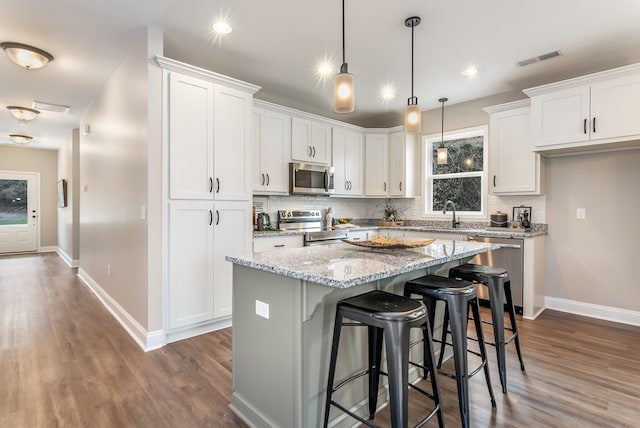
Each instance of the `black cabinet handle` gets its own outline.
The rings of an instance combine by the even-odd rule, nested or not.
[[[261,173],[262,179],[261,185],[264,186],[265,184],[265,174],[263,173]]]
[[[592,132],[595,133],[596,133],[596,118],[594,117],[593,116],[592,123],[593,121],[592,126]]]
[[[402,181],[400,181],[399,186],[399,190],[402,191]]]
[[[586,134],[587,134],[587,120],[585,117],[583,125],[583,133]]]
[[[216,210],[216,223],[214,224],[218,225],[220,220],[220,215],[218,210]]]
[[[312,151],[313,151],[312,157],[314,157],[315,159],[316,155],[316,151],[315,147],[312,147]]]
[[[308,156],[311,157],[312,157],[312,147],[310,146],[308,146]]]
[[[385,181],[383,184],[383,190],[386,191],[386,188],[387,186]]]
[[[266,184],[268,187],[270,183],[270,179],[269,174],[266,174]]]
[[[349,190],[352,190],[352,183],[349,179]]]
[[[277,244],[273,245],[273,247],[278,248],[285,247],[285,244]]]
[[[220,182],[219,178],[216,178],[216,193],[219,193],[220,189]]]
[[[494,175],[493,178],[493,187],[496,187],[496,175]]]
[[[212,210],[209,210],[209,225],[212,225],[213,221],[213,215]]]
[[[209,177],[209,192],[211,193],[213,190],[213,181],[212,177]]]
[[[344,187],[345,190],[349,190],[349,187],[348,182],[349,181],[345,180]]]

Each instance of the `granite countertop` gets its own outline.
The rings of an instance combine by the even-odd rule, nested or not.
[[[317,283],[336,288],[346,288],[453,261],[473,256],[486,251],[500,248],[500,244],[493,244],[464,241],[438,240],[426,247],[406,249],[369,249],[344,243],[288,249],[249,254],[241,256],[226,256],[226,260],[236,264],[284,276]]]

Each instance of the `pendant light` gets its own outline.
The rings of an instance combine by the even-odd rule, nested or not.
[[[43,68],[51,61],[53,61],[54,57],[44,50],[31,46],[14,42],[1,42],[0,46],[14,63],[24,68],[32,70]]]
[[[411,96],[408,100],[408,103],[405,112],[405,132],[410,133],[421,133],[421,111],[419,106],[417,97],[414,94],[414,28],[421,23],[421,17],[414,16],[406,19],[404,25],[411,28]]]
[[[448,160],[448,153],[447,149],[444,145],[444,103],[448,101],[448,98],[444,97],[437,100],[442,103],[441,114],[441,141],[440,146],[437,150],[437,164],[442,165],[447,164]]]
[[[342,0],[342,43],[343,59],[339,74],[334,77],[334,113],[350,113],[354,112],[355,108],[354,80],[353,75],[348,73],[348,66],[345,57],[345,1]]]
[[[31,108],[16,106],[7,106],[7,108],[14,117],[18,120],[21,125],[36,118],[40,111]]]

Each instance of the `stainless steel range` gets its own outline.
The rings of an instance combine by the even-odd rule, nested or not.
[[[348,232],[345,230],[323,230],[323,224],[321,210],[280,210],[278,213],[278,230],[297,230],[304,231],[304,246],[329,244],[341,242],[342,239],[348,238]]]

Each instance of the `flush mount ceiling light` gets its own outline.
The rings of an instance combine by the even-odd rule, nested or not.
[[[213,29],[216,33],[221,34],[228,34],[232,32],[232,28],[230,24],[225,21],[221,20],[220,20],[213,25]]]
[[[14,63],[24,68],[32,70],[40,69],[46,66],[49,62],[54,60],[53,56],[44,50],[31,46],[14,42],[2,42],[0,45]]]
[[[13,106],[7,106],[7,108],[14,117],[20,121],[18,122],[22,125],[31,120],[35,119],[40,112],[38,110],[25,107]]]
[[[448,160],[448,153],[447,149],[444,145],[444,103],[448,101],[448,98],[444,97],[437,100],[442,103],[441,114],[441,141],[440,146],[437,150],[437,165],[443,165],[447,164]]]
[[[417,97],[414,94],[414,28],[421,23],[420,17],[414,16],[415,17],[410,17],[405,20],[405,25],[411,28],[411,97],[408,99],[408,103],[405,112],[405,132],[410,133],[421,133],[421,111],[419,106]]]
[[[475,65],[469,65],[465,70],[461,72],[462,75],[468,78],[471,78],[477,75],[478,71],[477,67],[473,66]]]
[[[383,87],[381,91],[381,95],[384,100],[390,100],[394,98],[395,96],[395,90],[393,86],[391,85],[387,85]]]
[[[26,144],[30,142],[33,138],[34,137],[30,136],[19,134],[11,134],[9,135],[13,142],[17,144]]]
[[[339,73],[334,78],[334,113],[352,113],[355,109],[354,79],[353,75],[348,73],[348,66],[345,57],[345,2],[342,0],[342,43],[343,61]]]

